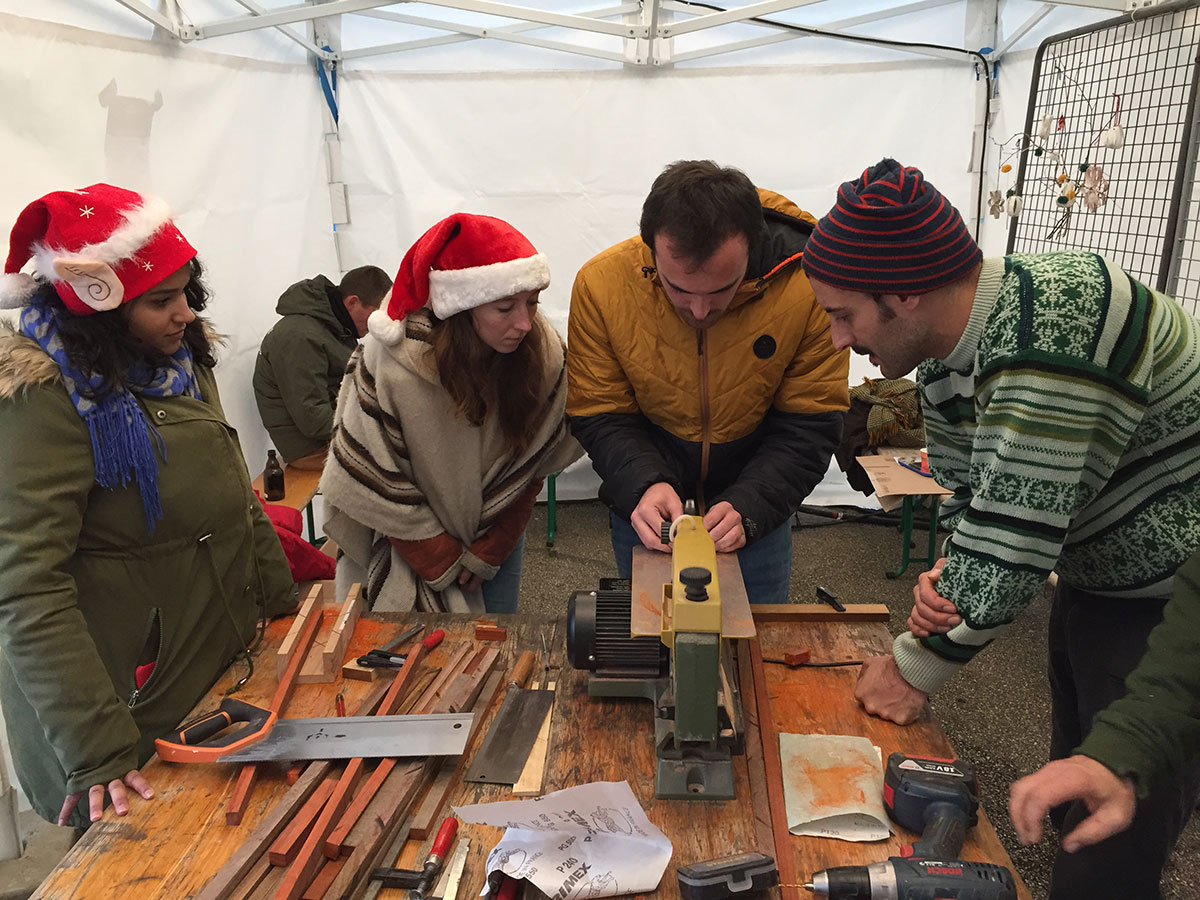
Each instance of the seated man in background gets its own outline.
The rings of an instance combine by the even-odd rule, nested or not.
[[[1056,855],[1051,878],[1050,899],[1158,898],[1161,869],[1196,801],[1198,767],[1183,746],[1158,747],[1159,736],[1177,731],[1169,707],[1188,695],[1200,636],[1196,611],[1167,609],[1200,601],[1194,589],[1172,593],[1175,572],[1200,545],[1200,323],[1172,299],[1147,288],[1115,264],[1093,253],[1072,251],[985,259],[953,205],[916,170],[887,158],[840,187],[834,208],[816,225],[803,260],[819,302],[831,317],[834,344],[866,355],[891,379],[917,368],[933,475],[955,494],[941,506],[951,534],[939,573],[922,577],[910,628],[894,640],[893,655],[866,660],[855,692],[867,711],[903,725],[920,716],[927,697],[985,647],[1038,595],[1052,570],[1058,574],[1049,627],[1052,759],[1074,759],[1067,772],[1101,762],[1136,790],[1139,800],[1130,828],[1092,847]],[[1071,834],[1096,800],[1086,778],[1069,785],[1034,781],[1035,798],[1018,791],[1018,834],[1034,837],[1030,813],[1058,803],[1050,817],[1074,849],[1081,842]],[[1166,726],[1145,715],[1145,706],[1118,703],[1135,668],[1152,698],[1166,713]],[[957,610],[957,622],[935,633],[922,611],[936,578],[936,591]],[[1157,783],[1145,760],[1165,759],[1172,776]]]
[[[279,299],[276,310],[282,318],[263,338],[252,379],[259,414],[275,448],[287,463],[299,468],[321,470],[333,429],[335,403],[349,356],[366,332],[368,315],[378,308],[391,287],[391,278],[381,269],[370,265],[351,269],[336,286],[322,275],[292,284]]]
[[[631,576],[633,546],[670,550],[660,539],[660,523],[682,515],[684,499],[694,499],[719,552],[736,552],[750,602],[787,603],[791,566],[791,516],[826,473],[848,406],[848,352],[832,347],[828,317],[818,306],[798,262],[815,220],[781,195],[756,188],[743,172],[707,161],[679,161],[667,167],[655,181],[642,209],[640,234],[604,251],[583,266],[574,283],[569,317],[567,410],[573,433],[590,455],[603,484],[599,493],[611,509],[611,534],[619,575]]]

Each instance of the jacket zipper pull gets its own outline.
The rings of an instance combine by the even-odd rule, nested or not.
[[[140,688],[134,688],[130,694],[127,703],[127,707],[132,709],[135,705],[140,694]]]
[[[641,272],[644,278],[651,278],[655,274],[656,270],[654,267],[646,266],[641,267]]]

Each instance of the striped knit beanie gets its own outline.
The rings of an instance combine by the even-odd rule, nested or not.
[[[983,255],[956,209],[916,168],[903,166],[887,157],[853,181],[842,183],[834,207],[818,223],[805,247],[802,266],[812,278],[842,289],[871,294],[920,295],[951,283],[967,275],[980,261]]]

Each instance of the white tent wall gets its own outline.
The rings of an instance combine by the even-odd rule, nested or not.
[[[107,181],[165,197],[175,211],[177,223],[198,250],[212,298],[206,313],[215,329],[226,337],[217,372],[224,410],[239,433],[251,472],[261,469],[267,443],[253,400],[251,378],[260,338],[275,320],[274,301],[287,283],[323,271],[336,272],[323,146],[322,99],[311,69],[303,65],[265,63],[170,46],[0,15],[7,50],[0,58],[0,92],[6,99],[4,127],[0,128],[0,158],[5,159],[10,177],[0,180],[0,221],[11,223],[27,202],[49,191]]]
[[[503,217],[520,227],[551,259],[552,285],[542,294],[543,312],[564,335],[574,272],[595,253],[637,232],[641,204],[652,181],[665,164],[680,158],[708,158],[743,169],[755,183],[781,192],[819,217],[831,204],[837,185],[886,155],[917,166],[964,211],[975,201],[970,165],[976,84],[971,64],[929,59],[841,66],[701,69],[687,71],[452,74],[346,73],[341,88],[342,139],[353,223],[340,234],[346,259],[397,258],[428,225],[457,209]],[[864,498],[848,488],[836,465],[812,502],[853,503]],[[559,482],[560,497],[591,495],[594,480],[587,465],[569,471]],[[851,382],[879,373],[858,356],[852,362]],[[1002,250],[1003,234],[988,242]]]

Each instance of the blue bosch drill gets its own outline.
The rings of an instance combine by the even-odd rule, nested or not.
[[[903,855],[867,866],[834,867],[815,873],[805,887],[824,900],[1013,900],[1017,898],[1016,887],[1011,873],[1003,866],[958,860],[967,827],[977,823],[978,807],[978,783],[972,766],[961,761],[928,759],[894,753],[889,757],[884,782],[884,802],[890,817],[907,829],[922,833],[920,841],[902,849]]]

